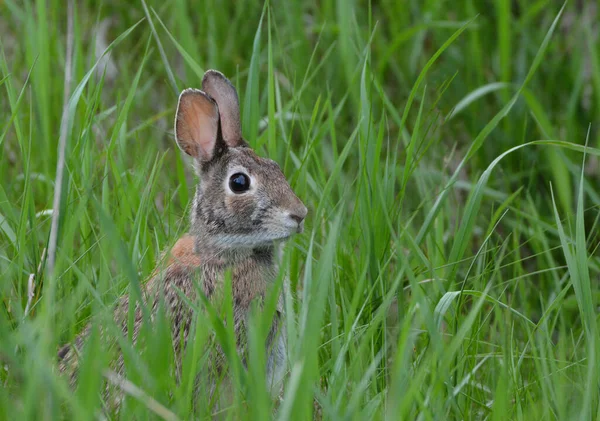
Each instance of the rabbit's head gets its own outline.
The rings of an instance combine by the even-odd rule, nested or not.
[[[227,78],[217,71],[209,70],[204,76],[202,83],[203,90],[187,89],[180,94],[175,122],[175,137],[180,148],[195,159],[200,177],[192,212],[192,234],[196,235],[203,246],[219,249],[248,248],[269,245],[303,230],[303,222],[308,210],[294,193],[277,163],[258,156],[242,138],[238,97],[235,89]]]

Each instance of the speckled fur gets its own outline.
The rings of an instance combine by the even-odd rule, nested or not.
[[[180,344],[187,345],[191,322],[196,316],[176,290],[181,290],[192,303],[197,301],[197,284],[209,300],[214,302],[221,293],[225,271],[231,270],[235,328],[238,349],[244,362],[245,335],[248,312],[252,302],[258,300],[260,304],[277,278],[281,243],[294,233],[302,231],[306,208],[293,192],[275,161],[259,157],[241,137],[237,94],[227,79],[218,72],[208,71],[203,81],[203,91],[187,90],[181,94],[175,124],[176,138],[181,149],[195,158],[200,179],[193,203],[190,234],[183,237],[172,248],[164,268],[156,270],[153,276],[143,288],[143,299],[153,318],[156,314],[160,297],[163,297],[170,320],[175,356],[181,356]],[[283,307],[280,296],[277,311],[267,339],[267,380],[276,395],[286,370],[286,336],[283,320]],[[60,369],[75,381],[77,373],[77,349],[81,349],[90,332],[89,325],[76,339],[73,345],[67,345],[59,351]],[[253,189],[243,194],[235,194],[228,190],[228,180],[231,172],[245,172],[251,177]],[[114,313],[114,317],[127,336],[127,316],[130,297],[126,296],[119,301]],[[133,341],[137,341],[142,321],[142,311],[136,308]],[[224,356],[217,349],[217,355],[210,359],[217,372]],[[123,359],[120,353],[114,366],[117,373],[124,374]],[[218,125],[212,126],[218,118]]]

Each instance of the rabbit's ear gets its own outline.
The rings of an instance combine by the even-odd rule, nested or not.
[[[239,103],[237,92],[229,80],[221,73],[215,70],[208,70],[205,74],[202,81],[202,89],[215,100],[218,106],[220,115],[222,136],[226,144],[231,147],[236,147],[245,143],[242,138]]]
[[[180,94],[175,122],[175,137],[180,148],[189,155],[201,161],[210,161],[213,157],[218,135],[219,115],[219,111],[216,103],[206,94],[202,91],[190,88],[185,90]]]

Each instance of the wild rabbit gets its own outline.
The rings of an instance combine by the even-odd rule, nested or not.
[[[152,318],[156,313],[160,296],[164,297],[165,307],[170,318],[175,355],[180,355],[180,344],[186,344],[191,322],[196,316],[177,290],[183,292],[189,301],[196,302],[198,285],[210,302],[215,297],[223,284],[226,271],[231,271],[232,297],[234,316],[234,328],[239,341],[237,350],[242,352],[245,327],[251,302],[265,297],[269,286],[277,279],[281,243],[295,233],[302,232],[307,209],[293,191],[279,167],[274,161],[259,157],[242,137],[238,96],[231,82],[218,71],[208,70],[203,77],[202,90],[186,89],[180,94],[175,121],[175,135],[177,143],[183,151],[194,158],[200,179],[193,203],[190,234],[180,239],[173,248],[167,266],[155,274],[143,288],[143,298]],[[286,356],[286,334],[282,319],[283,308],[280,301],[266,344],[267,360],[267,382],[276,388],[285,374]],[[60,369],[75,378],[77,364],[75,348],[81,348],[90,331],[89,325],[73,345],[67,345],[59,351]],[[115,319],[127,336],[127,317],[129,297],[125,295],[115,310]],[[136,342],[142,321],[142,309],[137,308],[132,338]],[[123,359],[120,355],[115,370],[123,373]],[[220,358],[208,359],[217,365]]]

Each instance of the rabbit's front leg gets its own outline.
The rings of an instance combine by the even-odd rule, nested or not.
[[[287,357],[286,332],[283,320],[283,314],[277,310],[274,318],[272,326],[267,339],[267,351],[266,380],[267,386],[273,397],[277,397],[282,391],[283,381],[287,366]]]

